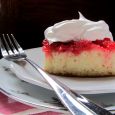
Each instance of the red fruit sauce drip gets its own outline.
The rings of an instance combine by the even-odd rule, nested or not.
[[[94,48],[100,47],[100,49],[115,50],[115,42],[111,41],[109,38],[105,38],[102,40],[97,40],[93,41],[83,40],[76,41],[62,42],[55,42],[51,44],[49,44],[49,42],[45,39],[43,42],[43,51],[47,53],[51,53],[53,51],[60,52],[58,53],[63,52],[73,52],[74,54],[78,54],[82,52],[82,51],[91,50]]]

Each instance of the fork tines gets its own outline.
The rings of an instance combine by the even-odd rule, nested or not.
[[[2,37],[0,39],[1,39],[0,42],[1,40],[1,45],[3,49],[6,49],[8,54],[11,55],[13,55],[13,53],[17,54],[18,49],[17,44],[17,42],[14,37],[13,34],[2,34]]]

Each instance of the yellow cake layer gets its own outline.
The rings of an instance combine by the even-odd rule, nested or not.
[[[107,51],[101,50],[93,50],[89,51],[83,51],[83,52],[79,54],[75,54],[71,52],[60,52],[62,53],[56,52],[51,52],[53,53],[49,56],[46,56],[45,59],[45,70],[50,73],[57,74],[67,75],[80,76],[103,76],[107,75],[107,76],[111,75],[115,75],[115,51],[109,52],[111,51],[105,50]]]

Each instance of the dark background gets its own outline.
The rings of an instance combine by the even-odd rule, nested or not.
[[[112,0],[0,0],[0,33],[13,33],[18,41],[24,49],[32,48],[42,46],[42,41],[44,38],[44,31],[47,27],[52,25],[57,22],[64,20],[76,18],[78,18],[78,11],[79,11],[87,18],[91,20],[97,21],[100,20],[105,20],[109,25],[112,32],[113,36],[115,36],[115,30],[114,9],[113,5]]]

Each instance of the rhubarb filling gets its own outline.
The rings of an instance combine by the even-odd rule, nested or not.
[[[93,41],[83,40],[76,41],[62,42],[54,42],[50,44],[49,43],[47,39],[46,38],[43,42],[43,50],[44,52],[49,54],[53,51],[54,52],[60,52],[58,53],[65,52],[71,52],[75,54],[79,54],[84,51],[89,51],[93,49],[108,50],[113,51],[111,50],[115,50],[115,42],[111,41],[109,38],[105,38],[102,40],[97,40]]]

